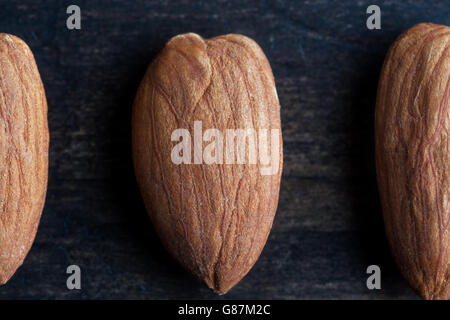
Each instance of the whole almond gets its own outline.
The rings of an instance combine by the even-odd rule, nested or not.
[[[449,106],[450,80],[450,27],[431,24],[420,24],[413,27],[400,36],[390,49],[381,72],[378,90],[375,121],[376,163],[379,190],[384,217],[386,232],[392,253],[399,268],[410,285],[426,299],[448,299],[450,295],[450,110]]]
[[[34,241],[45,199],[47,185],[49,136],[47,122],[47,105],[43,85],[32,53],[26,44],[17,37],[6,34],[0,34],[0,284],[4,284],[8,281],[23,262]]]
[[[261,166],[249,163],[239,164],[214,163],[210,164],[175,164],[171,159],[171,151],[176,143],[170,140],[175,129],[186,128],[192,134],[196,121],[202,121],[203,130],[214,128],[221,132],[231,129],[269,129],[280,130],[280,108],[271,68],[261,48],[252,40],[242,35],[230,34],[206,40],[195,34],[189,33],[173,37],[149,67],[140,86],[135,100],[132,120],[133,152],[136,175],[147,210],[163,244],[176,260],[218,293],[225,293],[246,275],[259,257],[268,237],[277,207],[282,163],[282,148],[281,131],[276,141],[278,147],[277,158],[272,164],[279,169],[271,175],[261,174]]]

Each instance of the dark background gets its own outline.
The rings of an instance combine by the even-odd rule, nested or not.
[[[388,47],[400,33],[418,22],[450,23],[449,1],[187,1],[110,1],[6,1],[0,0],[0,32],[11,33],[24,39],[33,50],[47,93],[51,137],[49,182],[47,200],[36,240],[24,264],[6,286],[0,287],[0,299],[135,299],[174,298],[241,299],[245,298],[284,299],[338,298],[343,299],[414,299],[418,297],[405,283],[392,261],[385,238],[376,186],[373,156],[373,117],[378,75]],[[179,267],[164,251],[147,216],[135,181],[131,157],[130,134],[131,108],[137,87],[149,63],[170,37],[191,30],[207,38],[227,33],[241,33],[255,39],[264,50],[273,68],[281,105],[285,160],[278,210],[270,237],[260,259],[246,277],[225,296],[217,296]],[[69,291],[66,287],[66,267],[72,264],[80,265],[82,272],[82,290]],[[69,31],[66,27],[66,7],[71,4],[80,5],[82,14],[82,30]],[[383,29],[371,31],[366,28],[366,7],[374,3],[381,7]],[[382,290],[369,291],[366,286],[366,267],[372,264],[380,265],[382,272]]]

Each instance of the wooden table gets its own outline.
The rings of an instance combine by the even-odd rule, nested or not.
[[[192,298],[225,299],[261,298],[268,299],[390,299],[417,298],[416,294],[407,286],[393,263],[385,238],[376,188],[373,155],[373,118],[378,76],[387,49],[399,34],[416,23],[427,21],[450,25],[450,9],[447,1],[390,1],[387,5],[380,2],[382,30],[366,29],[366,9],[372,1],[154,1],[76,0],[82,11],[82,29],[70,31],[66,28],[66,3],[62,1],[1,1],[0,5],[0,31],[17,35],[25,40],[34,52],[47,93],[51,134],[50,171],[47,201],[35,243],[24,264],[8,284],[0,288],[0,298],[65,299],[117,299]],[[196,32],[207,38],[226,33],[242,33],[255,39],[262,47],[272,65],[282,109],[285,161],[278,212],[267,244],[259,260],[247,276],[225,296],[216,296],[179,267],[164,251],[147,216],[135,181],[131,157],[130,134],[131,108],[136,90],[148,64],[171,36],[189,31]],[[66,287],[66,267],[72,264],[80,265],[82,272],[82,290],[69,291]],[[366,267],[372,264],[380,265],[382,273],[382,290],[369,291],[366,286]]]

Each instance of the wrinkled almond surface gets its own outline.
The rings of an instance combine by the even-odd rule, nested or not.
[[[254,128],[280,129],[280,108],[270,65],[260,47],[252,40],[241,35],[228,35],[206,40],[195,34],[189,33],[172,38],[148,69],[136,96],[133,114],[133,150],[136,175],[149,214],[164,245],[176,260],[218,293],[226,292],[244,277],[257,260],[267,240],[277,207],[282,163],[281,132],[279,138],[279,171],[273,175],[260,175],[259,165],[241,164],[174,164],[171,160],[171,150],[175,143],[171,141],[171,133],[178,128],[188,128],[192,135],[194,122],[201,119],[204,129],[215,128],[223,132],[227,129]]]
[[[0,284],[6,283],[23,262],[34,241],[41,215],[46,195],[48,168],[48,155],[49,137],[47,123],[47,105],[43,85],[32,53],[26,44],[15,36],[0,33]]]
[[[450,110],[449,106],[450,84],[450,28],[442,25],[426,24],[419,24],[405,32],[392,46],[385,61],[380,77],[377,100],[375,126],[377,176],[386,230],[392,253],[400,270],[411,286],[427,299],[450,299],[450,130]]]

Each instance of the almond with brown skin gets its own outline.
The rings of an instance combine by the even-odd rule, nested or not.
[[[282,147],[280,119],[280,107],[270,66],[260,47],[252,40],[242,35],[230,34],[206,40],[195,34],[189,33],[172,38],[148,69],[138,91],[134,105],[132,125],[134,163],[138,182],[150,217],[164,245],[176,260],[218,293],[225,293],[246,275],[259,257],[268,237],[277,207],[282,163]],[[273,174],[263,174],[263,166],[260,161],[255,164],[248,159],[245,163],[230,164],[217,162],[208,164],[191,150],[182,154],[193,161],[189,164],[185,162],[178,164],[172,160],[174,147],[178,142],[170,138],[176,129],[184,128],[195,138],[195,124],[200,120],[204,133],[208,129],[215,129],[224,135],[227,129],[267,129],[280,132],[273,141],[266,136],[271,148]],[[200,136],[200,143],[206,152],[209,143]],[[246,147],[250,148],[250,140],[246,140]],[[259,135],[258,142],[266,140]]]
[[[442,25],[420,24],[413,27],[400,36],[390,49],[381,72],[378,90],[375,121],[376,162],[378,183],[385,223],[386,232],[394,259],[408,283],[426,299],[450,299],[450,110],[449,106],[450,86],[450,28]]]
[[[32,53],[26,44],[17,37],[6,34],[0,34],[0,284],[6,283],[23,262],[34,241],[45,199],[47,186],[49,134],[47,124],[47,104],[43,85]]]

